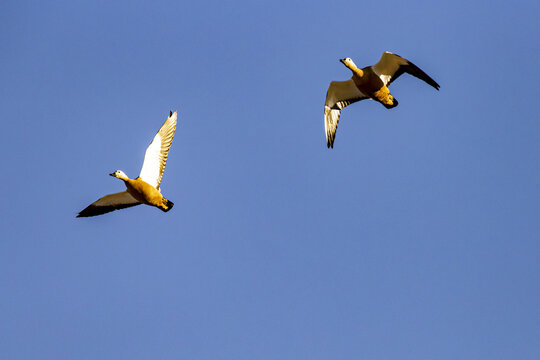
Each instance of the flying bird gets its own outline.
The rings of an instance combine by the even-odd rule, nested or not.
[[[177,121],[177,112],[170,111],[169,116],[155,136],[145,153],[143,165],[139,176],[135,179],[130,179],[122,170],[117,170],[109,175],[117,178],[123,180],[128,190],[104,196],[93,203],[80,212],[76,217],[89,217],[104,214],[116,210],[143,204],[154,206],[165,212],[169,211],[174,206],[173,202],[163,197],[160,190],[160,185],[163,175],[170,147],[172,143],[175,132]]]
[[[377,64],[359,69],[350,58],[340,59],[343,64],[353,72],[352,78],[346,81],[332,81],[329,86],[326,97],[324,114],[326,138],[328,148],[333,147],[336,132],[339,121],[341,110],[347,106],[355,102],[366,99],[373,99],[389,109],[397,106],[398,102],[390,93],[388,87],[391,83],[404,73],[408,73],[424,81],[433,87],[438,91],[440,86],[429,76],[423,71],[411,62],[395,54],[388,52],[384,52]]]

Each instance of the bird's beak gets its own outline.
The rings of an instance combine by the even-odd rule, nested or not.
[[[108,175],[115,177],[113,176],[115,176],[114,173],[112,173]]]
[[[345,59],[340,59],[339,61],[344,64]]]

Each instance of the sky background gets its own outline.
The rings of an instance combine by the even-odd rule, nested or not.
[[[0,3],[0,113],[3,129],[0,133],[2,200],[0,204],[0,359],[272,359],[539,359],[540,353],[540,125],[538,96],[540,36],[539,1],[350,1],[191,1],[187,2],[93,1],[5,1]],[[349,56],[360,66],[373,65],[387,49],[412,61],[442,85],[439,91],[405,74],[389,88],[400,104],[391,111],[372,101],[358,102],[343,111],[333,151],[326,148],[322,110],[329,81],[349,79],[351,73],[337,59]],[[163,194],[176,203],[171,212],[140,206],[93,218],[75,219],[77,212],[103,195],[124,190],[123,183],[107,175],[118,168],[136,178],[147,146],[171,110],[178,109],[179,121],[162,184]]]

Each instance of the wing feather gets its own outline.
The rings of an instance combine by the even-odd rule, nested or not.
[[[335,137],[339,121],[341,110],[353,103],[368,98],[357,87],[351,77],[349,80],[340,82],[336,81],[331,82],[328,89],[326,97],[324,117],[325,119],[325,128],[327,147],[329,148],[333,148]]]
[[[177,111],[173,113],[171,112],[168,118],[157,133],[146,151],[142,168],[139,176],[144,181],[158,189],[160,185],[166,164],[170,147],[172,143],[175,132],[177,121]]]
[[[408,73],[422,80],[439,91],[440,85],[436,82],[422,70],[414,64],[401,56],[388,52],[384,52],[381,57],[378,63],[372,66],[375,73],[379,76],[386,86],[388,86],[396,79],[404,73]]]
[[[121,192],[107,195],[99,199],[81,211],[76,217],[89,217],[104,214],[112,211],[134,206],[142,204],[134,198],[126,191]]]

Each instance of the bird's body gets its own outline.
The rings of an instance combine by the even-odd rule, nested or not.
[[[127,190],[135,199],[142,203],[153,206],[163,209],[163,197],[161,193],[155,188],[138,177],[139,178],[134,179],[130,179],[124,180]],[[168,210],[166,207],[164,210]]]
[[[362,76],[360,76],[358,72],[353,71],[352,79],[358,90],[370,98],[383,104],[385,107],[390,108],[397,106],[397,101],[391,96],[388,88],[378,75],[373,70],[371,66],[361,69]]]
[[[117,177],[124,181],[127,191],[134,199],[143,204],[154,206],[160,209],[165,212],[171,209],[173,205],[173,203],[163,197],[159,190],[154,187],[143,180],[139,177],[133,179]]]
[[[165,212],[169,211],[173,207],[174,203],[162,196],[160,189],[160,185],[167,159],[169,150],[174,136],[177,120],[177,112],[170,112],[169,117],[162,126],[147,149],[140,176],[134,179],[130,179],[123,171],[117,170],[110,175],[119,179],[123,180],[126,187],[126,191],[104,196],[93,203],[79,213],[76,217],[87,217],[99,215],[112,211],[142,204],[153,206],[158,208]]]
[[[350,58],[341,59],[340,61],[348,68],[352,71],[353,75],[348,81],[334,81],[330,83],[327,93],[325,104],[325,128],[327,144],[329,148],[333,146],[341,112],[342,109],[355,102],[366,99],[371,99],[380,103],[388,109],[398,106],[398,102],[389,91],[388,86],[403,73],[406,72],[424,81],[438,90],[440,86],[418,67],[409,61],[399,56],[386,51],[377,64],[359,69]]]

